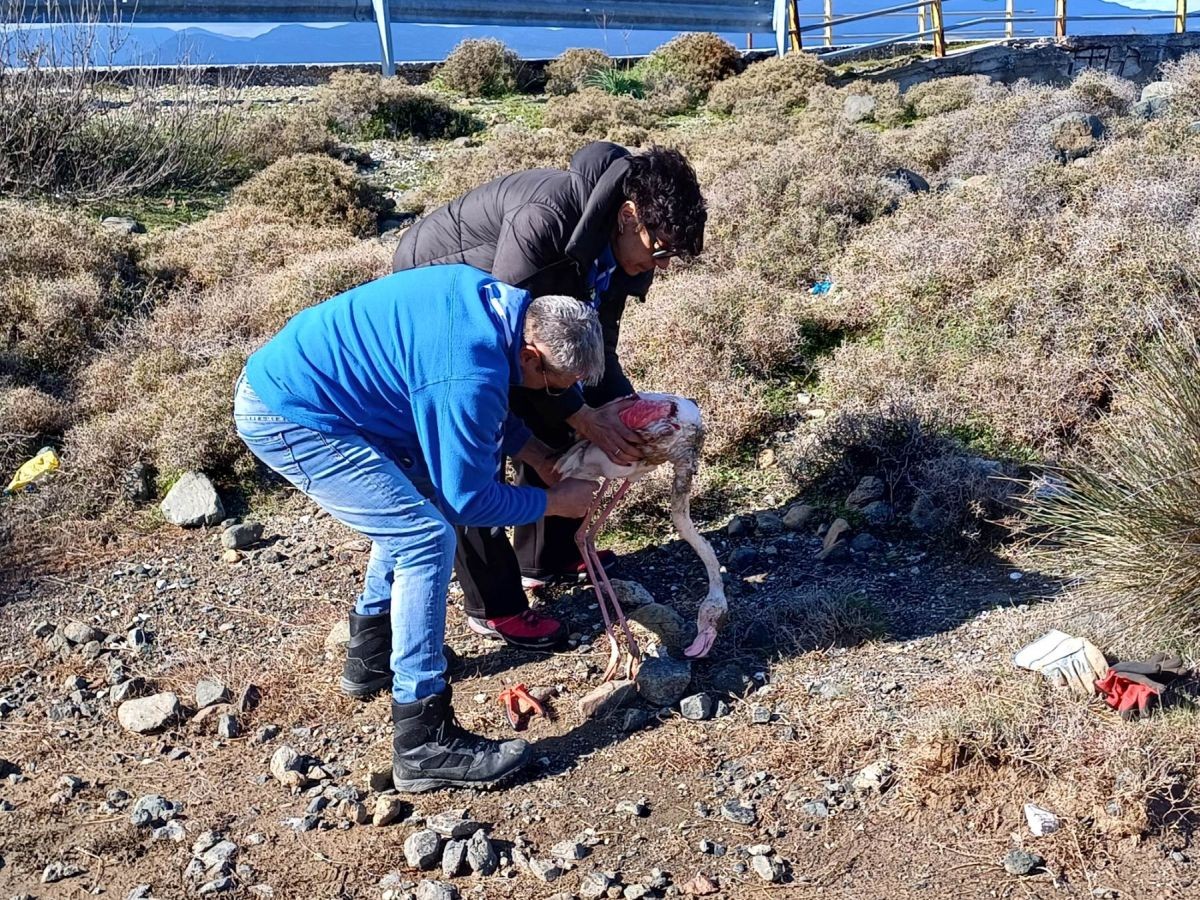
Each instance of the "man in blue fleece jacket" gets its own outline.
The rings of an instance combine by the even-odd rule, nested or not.
[[[236,388],[234,414],[238,434],[254,454],[340,521],[373,540],[364,588],[351,615],[352,633],[365,652],[351,654],[357,669],[348,680],[366,696],[390,682],[394,730],[393,776],[398,790],[492,785],[526,763],[529,747],[522,741],[490,742],[461,729],[453,719],[443,653],[446,599],[455,549],[454,525],[492,527],[528,524],[547,514],[581,516],[592,500],[595,484],[555,478],[551,453],[508,409],[508,389],[515,384],[553,394],[599,378],[603,370],[603,341],[596,312],[569,297],[533,297],[471,267],[459,265],[418,269],[380,278],[297,314],[271,341],[251,356]],[[522,460],[543,474],[549,489],[509,486],[497,478],[503,454]]]

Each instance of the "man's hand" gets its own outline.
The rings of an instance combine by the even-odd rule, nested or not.
[[[637,433],[627,427],[619,418],[620,413],[637,401],[635,396],[612,401],[598,408],[584,407],[566,420],[578,434],[601,448],[610,459],[619,465],[628,465],[643,458],[642,439]]]
[[[526,464],[534,470],[545,485],[550,486],[560,481],[560,476],[555,470],[555,456],[552,450],[543,442],[535,437],[531,437],[524,446],[515,454],[514,458]]]
[[[560,481],[547,490],[547,505],[545,515],[576,519],[583,518],[592,505],[597,487],[596,483],[579,479],[569,478]]]

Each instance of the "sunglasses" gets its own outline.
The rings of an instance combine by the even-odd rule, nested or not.
[[[683,251],[665,246],[655,231],[648,229],[646,230],[652,241],[652,249],[651,258],[655,260],[668,259],[678,257]]]

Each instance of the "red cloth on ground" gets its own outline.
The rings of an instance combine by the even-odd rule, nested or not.
[[[1160,692],[1148,686],[1134,681],[1121,674],[1110,669],[1102,679],[1096,681],[1095,688],[1104,695],[1108,705],[1122,714],[1131,714],[1135,708],[1142,712],[1146,711],[1148,704]]]

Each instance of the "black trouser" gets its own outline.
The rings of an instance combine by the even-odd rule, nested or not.
[[[528,600],[521,584],[521,575],[540,577],[572,568],[582,562],[574,538],[583,520],[547,516],[539,522],[515,528],[513,544],[509,543],[504,528],[459,527],[455,563],[458,579],[464,593],[464,610],[468,616],[486,619],[502,618],[518,614],[528,608]],[[567,449],[575,439],[567,423],[553,416],[536,392],[518,388],[510,391],[510,409],[528,425],[535,436],[556,450]],[[545,487],[544,483],[530,467],[515,461],[516,484]],[[598,405],[606,400],[588,390],[585,394],[590,404]]]

